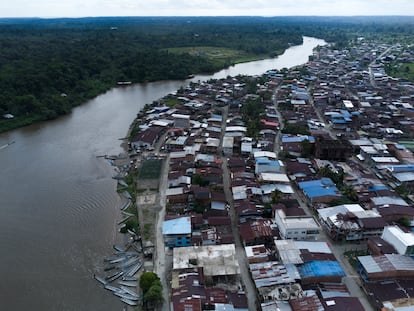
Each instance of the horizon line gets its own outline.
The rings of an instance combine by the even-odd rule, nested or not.
[[[326,17],[345,18],[368,17],[386,17],[384,18],[393,17],[414,17],[414,14],[408,15],[396,14],[398,15],[103,15],[67,16],[8,16],[0,17],[0,19],[71,19],[94,18],[172,18],[190,18],[211,17],[215,18],[228,17],[234,17],[238,18],[249,17],[274,18],[281,17],[309,17],[322,18]]]

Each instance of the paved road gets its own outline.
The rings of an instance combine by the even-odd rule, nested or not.
[[[249,310],[254,311],[258,310],[258,300],[256,288],[249,271],[247,258],[241,238],[239,233],[238,222],[238,217],[235,210],[234,205],[231,189],[231,184],[229,171],[227,165],[227,158],[222,156],[223,164],[222,166],[223,170],[223,184],[225,191],[226,199],[230,206],[229,214],[231,218],[232,231],[234,235],[235,240],[236,256],[239,262],[240,269],[241,273],[241,277],[245,287],[245,292],[247,297]]]
[[[154,258],[155,258],[154,268],[155,272],[160,277],[163,288],[163,292],[164,302],[159,310],[169,311],[170,307],[169,300],[170,302],[169,294],[170,284],[166,278],[171,274],[172,268],[171,253],[170,255],[167,248],[168,255],[166,257],[166,249],[162,232],[162,224],[165,218],[166,208],[166,192],[168,179],[169,163],[169,155],[163,163],[163,168],[161,172],[159,188],[159,202],[161,209],[157,215],[155,235],[156,243]]]
[[[393,46],[391,46],[384,51],[377,57],[368,65],[370,80],[370,82],[373,88],[378,88],[375,78],[374,73],[372,69],[372,66],[375,65],[376,61],[384,56],[393,49]]]
[[[230,207],[229,209],[229,213],[231,220],[232,231],[234,235],[235,242],[236,256],[239,262],[241,276],[248,302],[248,307],[250,311],[255,311],[259,309],[258,306],[259,305],[256,288],[249,271],[247,258],[239,232],[238,219],[234,206],[233,196],[231,190],[231,181],[230,172],[227,165],[227,158],[222,155],[223,185],[226,199]],[[221,153],[221,148],[226,125],[226,121],[228,116],[228,107],[223,107],[223,119],[219,152]]]

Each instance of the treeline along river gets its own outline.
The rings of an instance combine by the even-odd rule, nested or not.
[[[112,245],[122,238],[117,233],[116,224],[120,217],[119,211],[120,199],[116,191],[116,181],[112,178],[114,171],[105,160],[96,156],[108,154],[118,154],[122,152],[119,138],[125,137],[130,124],[145,104],[150,103],[187,84],[188,81],[165,81],[133,85],[129,87],[113,89],[74,109],[72,113],[59,119],[0,134],[0,282],[0,310],[121,310],[121,304],[117,298],[101,288],[93,278],[93,273],[101,268],[103,258],[112,253]],[[302,45],[291,47],[279,58],[236,65],[213,75],[193,77],[193,81],[221,78],[240,74],[249,75],[261,74],[270,69],[278,69],[304,64],[315,46],[325,44],[323,40],[305,37]]]

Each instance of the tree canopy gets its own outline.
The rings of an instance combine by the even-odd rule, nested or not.
[[[118,81],[142,82],[169,79],[186,79],[190,74],[214,72],[235,62],[231,57],[225,61],[219,61],[202,53],[195,54],[181,48],[196,47],[212,47],[242,51],[252,56],[269,57],[281,54],[288,46],[302,43],[302,35],[315,36],[342,46],[351,39],[364,34],[388,36],[389,40],[414,34],[412,19],[398,18],[399,19],[288,17],[263,18],[259,17],[107,17],[101,18],[58,19],[0,19],[0,117],[4,114],[13,114],[15,119],[9,120],[0,119],[0,131],[24,125],[39,120],[51,119],[69,112],[71,108],[88,100],[116,85]]]
[[[162,286],[160,279],[156,273],[152,272],[145,272],[141,275],[139,283],[141,289],[143,293],[144,303],[146,304],[150,303],[151,304],[157,304],[162,302],[163,301]]]

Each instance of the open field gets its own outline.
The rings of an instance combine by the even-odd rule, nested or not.
[[[162,166],[162,160],[159,160],[156,159],[152,160],[148,160],[144,161],[138,175],[138,179],[140,180],[145,179],[157,179],[159,178]]]
[[[408,80],[409,81],[414,82],[414,63],[402,63],[394,67],[388,72],[391,76]]]
[[[223,64],[227,63],[229,65],[237,63],[247,62],[262,59],[269,56],[263,55],[255,55],[247,53],[243,51],[222,47],[204,46],[199,46],[197,47],[188,47],[172,48],[164,49],[172,53],[188,53],[193,56],[202,56],[207,58],[214,62]]]

